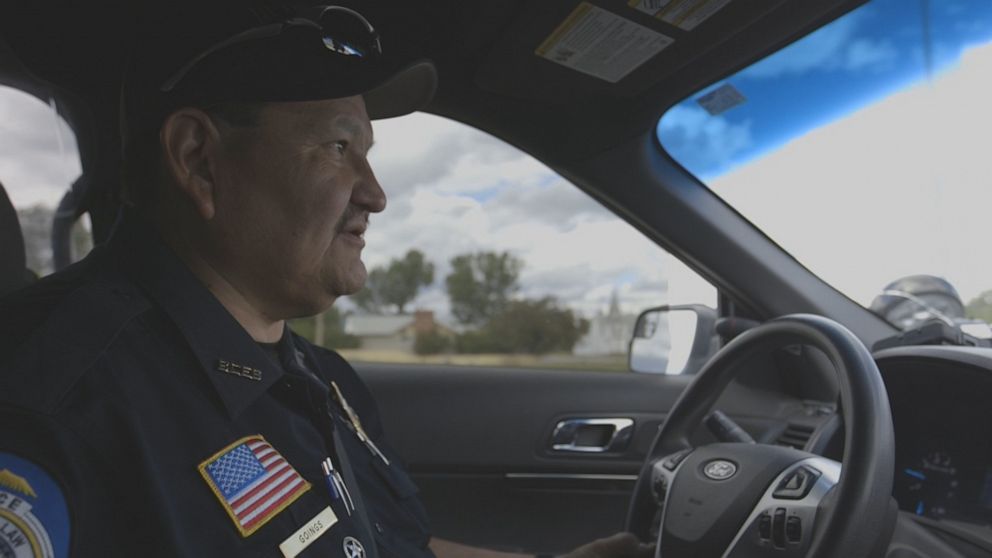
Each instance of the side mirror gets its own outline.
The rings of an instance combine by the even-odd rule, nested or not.
[[[718,339],[715,334],[716,310],[703,305],[678,305],[653,308],[643,311],[638,317],[629,349],[629,367],[632,372],[675,375],[696,373],[715,352],[718,347]]]

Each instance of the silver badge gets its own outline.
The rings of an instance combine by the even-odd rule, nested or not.
[[[736,474],[737,470],[737,466],[732,462],[720,459],[717,459],[710,462],[704,467],[703,472],[707,477],[713,480],[725,480],[730,478]]]
[[[344,553],[346,558],[365,558],[366,554],[364,547],[358,540],[352,537],[346,537],[343,542]]]

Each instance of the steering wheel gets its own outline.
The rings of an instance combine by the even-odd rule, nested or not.
[[[894,472],[894,436],[887,394],[875,362],[867,349],[849,330],[834,321],[814,315],[796,314],[769,321],[738,336],[714,356],[679,397],[658,433],[640,473],[627,518],[627,529],[643,540],[651,540],[657,530],[658,558],[722,557],[782,557],[851,558],[871,555],[888,540],[897,513],[891,497]],[[839,374],[840,404],[846,438],[842,463],[791,448],[749,443],[716,443],[693,448],[689,440],[719,396],[751,357],[796,343],[816,347],[826,354]]]

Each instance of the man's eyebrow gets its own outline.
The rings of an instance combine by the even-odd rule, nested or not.
[[[351,117],[342,117],[334,120],[333,124],[342,128],[353,135],[364,135],[368,132],[367,128],[363,126],[355,119]]]
[[[355,137],[369,137],[369,142],[368,149],[370,149],[374,143],[373,133],[370,127],[364,126],[358,121],[356,119],[349,117],[342,117],[335,120],[332,125],[340,127]]]

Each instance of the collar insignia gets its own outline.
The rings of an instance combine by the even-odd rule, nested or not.
[[[218,371],[255,381],[261,381],[262,377],[262,371],[258,369],[224,360],[218,360],[217,367],[217,371]]]
[[[311,485],[260,435],[253,435],[239,440],[223,449],[199,465],[199,471],[211,490],[216,496],[243,537],[248,537],[310,489]]]

